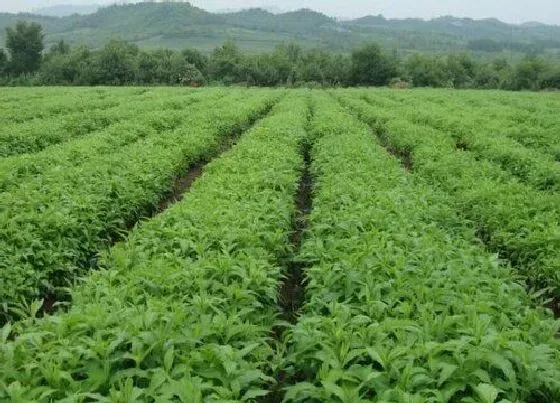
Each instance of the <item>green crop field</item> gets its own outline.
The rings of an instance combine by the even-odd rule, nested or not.
[[[344,89],[329,90],[217,88],[4,88],[0,94],[0,401],[5,402],[422,402],[560,402],[560,240],[560,94],[440,90]]]

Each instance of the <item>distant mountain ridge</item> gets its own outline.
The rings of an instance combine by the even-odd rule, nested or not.
[[[519,52],[538,51],[560,56],[560,26],[529,22],[524,24],[508,24],[495,19],[478,20],[448,16],[427,20],[414,18],[404,19],[388,19],[382,16],[366,16],[351,20],[340,20],[309,9],[280,13],[273,13],[261,8],[221,13],[212,13],[187,3],[164,2],[160,3],[146,2],[103,7],[90,14],[57,17],[34,14],[18,14],[0,13],[0,36],[4,33],[5,27],[13,25],[20,20],[37,22],[43,25],[48,44],[64,39],[74,45],[84,44],[98,48],[111,39],[126,40],[147,48],[164,47],[176,49],[190,47],[209,50],[229,39],[233,39],[244,49],[251,51],[269,50],[279,43],[293,41],[307,48],[314,47],[344,52],[365,41],[376,41],[387,47],[405,52],[415,51],[438,52],[469,50],[485,52],[515,51]]]
[[[32,14],[46,16],[59,17],[63,17],[72,15],[76,14],[83,15],[92,14],[98,11],[103,5],[96,4],[86,5],[59,4],[51,6],[37,8],[32,11]]]
[[[254,9],[262,9],[270,13],[275,14],[280,14],[288,12],[289,10],[278,7],[270,6],[264,6],[260,7],[254,7],[246,8],[248,7],[236,8],[225,8],[213,10],[207,10],[210,12],[219,13],[217,14],[232,13],[240,12],[242,11],[253,8]]]

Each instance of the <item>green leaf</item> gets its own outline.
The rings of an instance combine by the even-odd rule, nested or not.
[[[474,388],[477,394],[483,403],[494,403],[496,400],[501,390],[489,384],[485,383],[480,383]]]
[[[331,395],[337,396],[340,400],[344,401],[345,399],[345,395],[344,390],[333,382],[325,380],[321,382],[326,391]]]
[[[164,367],[167,372],[170,372],[173,365],[174,357],[174,347],[172,346],[165,352],[164,359]]]
[[[259,397],[263,397],[269,394],[269,391],[262,389],[251,389],[244,394],[241,400],[244,401],[250,401],[254,399]]]
[[[491,365],[501,370],[511,383],[516,383],[516,375],[512,365],[510,361],[499,354],[495,352],[491,352],[486,354],[485,353],[485,357]]]
[[[437,385],[439,389],[453,374],[458,368],[458,366],[452,364],[442,363],[438,366],[440,366],[441,370]]]
[[[8,323],[2,327],[0,335],[0,341],[2,344],[6,343],[10,335],[12,330],[12,326],[11,323]]]
[[[36,300],[32,302],[30,306],[30,316],[34,318],[40,310],[43,305],[44,301],[42,300]]]
[[[289,386],[286,390],[286,394],[285,394],[283,402],[296,401],[302,401],[300,400],[313,396],[316,392],[318,388],[309,382],[299,382],[292,386]]]
[[[368,354],[374,361],[379,363],[384,369],[385,367],[385,363],[380,354],[377,350],[372,347],[367,347],[366,350]]]

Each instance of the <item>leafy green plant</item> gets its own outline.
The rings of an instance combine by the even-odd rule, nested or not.
[[[399,108],[394,105],[390,108],[376,108],[348,92],[339,96],[340,101],[376,129],[376,133],[387,148],[400,155],[407,155],[415,174],[452,195],[453,204],[472,224],[479,237],[491,251],[498,253],[500,257],[508,260],[523,276],[533,290],[549,298],[557,298],[560,294],[560,211],[560,197],[555,193],[538,191],[532,186],[521,183],[507,171],[491,161],[478,158],[475,153],[456,148],[455,140],[447,133],[423,124],[412,122],[405,118],[406,103]]]
[[[23,154],[0,158],[0,290],[2,309],[18,319],[0,328],[0,401],[169,401],[404,402],[554,402],[560,400],[560,343],[557,337],[559,324],[538,301],[558,293],[558,198],[553,187],[538,191],[540,180],[555,170],[549,151],[556,143],[548,131],[558,119],[540,114],[538,106],[551,111],[556,99],[537,95],[438,91],[346,90],[337,91],[218,89],[135,89],[85,89],[100,106],[137,96],[145,99],[106,109],[111,125],[84,135],[52,137],[53,142]],[[39,89],[26,92],[19,90],[0,95],[0,103],[23,102],[24,94],[34,94],[35,111],[25,108],[16,127],[34,128],[20,135],[32,143],[41,121],[46,125],[79,114],[79,108],[65,115],[66,94],[55,91],[53,110],[44,113],[46,93]],[[287,260],[304,268],[305,303],[292,326],[282,319],[278,299],[287,282],[281,266]],[[183,199],[163,212],[130,228],[130,223],[145,217],[172,188],[174,178],[190,166],[210,160]],[[312,206],[299,254],[292,245],[297,219],[295,199],[311,146]],[[64,311],[42,314],[41,309],[54,301],[37,299],[39,292],[56,291],[61,287],[73,297]],[[507,121],[516,116],[518,124],[535,124],[534,141],[520,141]],[[243,133],[233,148],[221,154],[232,133]],[[471,117],[460,109],[480,103],[482,109]],[[0,111],[0,121],[10,121],[14,110]],[[497,116],[485,118],[483,109],[491,107]],[[492,137],[488,128],[506,128]],[[528,293],[525,280],[536,289]]]
[[[313,263],[307,270],[307,299],[302,316],[286,337],[288,351],[285,366],[295,383],[286,387],[285,401],[331,401],[348,402],[371,401],[525,401],[538,396],[539,401],[556,401],[560,395],[559,343],[555,338],[558,325],[545,310],[532,308],[532,301],[520,284],[515,281],[510,269],[480,247],[474,232],[460,216],[453,212],[453,198],[405,171],[400,162],[379,145],[368,127],[343,111],[333,99],[321,94],[311,126],[316,142],[313,149],[313,169],[316,186],[310,233],[303,246],[301,258]]]
[[[16,335],[13,340],[2,343],[0,350],[0,400],[86,399],[121,401],[252,401],[267,394],[267,386],[275,381],[271,377],[274,352],[270,338],[277,314],[276,297],[282,275],[276,261],[288,243],[295,207],[293,201],[303,163],[300,145],[306,135],[307,105],[305,92],[289,96],[276,105],[269,116],[244,135],[235,147],[210,163],[182,201],[135,229],[126,242],[116,245],[105,257],[102,270],[93,273],[73,291],[73,305],[67,313],[16,323],[3,333]]]
[[[521,181],[540,190],[557,191],[560,186],[560,167],[553,156],[526,146],[508,134],[510,125],[514,127],[526,119],[538,127],[546,124],[535,117],[527,118],[523,116],[526,111],[493,104],[487,105],[483,108],[476,108],[475,98],[471,102],[454,100],[449,96],[428,94],[406,94],[399,96],[397,103],[389,97],[383,98],[364,93],[363,97],[370,103],[386,108],[402,109],[406,105],[400,116],[414,123],[435,129],[452,137],[458,149],[471,152],[478,158],[482,158],[495,163]],[[535,134],[534,128],[532,134],[525,137],[530,137]],[[543,99],[538,105],[545,104]]]
[[[9,309],[3,313],[6,317],[15,316],[14,304],[22,298],[28,301],[59,292],[58,287],[65,287],[85,270],[96,265],[98,252],[119,238],[121,232],[155,209],[156,205],[172,188],[174,179],[192,165],[217,154],[231,132],[243,130],[253,120],[260,116],[282,94],[277,91],[232,92],[217,103],[210,91],[208,101],[197,103],[187,115],[183,110],[166,112],[167,118],[157,119],[161,114],[151,115],[149,119],[154,119],[153,128],[141,129],[140,138],[130,140],[112,152],[98,154],[76,163],[74,154],[62,151],[69,160],[58,163],[52,154],[45,153],[47,159],[40,175],[28,176],[19,186],[4,192],[0,205],[0,219],[4,224],[0,232],[0,268],[3,274],[0,289],[0,302]],[[232,110],[231,103],[243,101],[238,107]]]
[[[54,145],[74,140],[82,136],[95,136],[98,132],[111,127],[120,122],[132,120],[159,109],[168,111],[169,95],[162,92],[137,96],[131,96],[127,90],[124,94],[117,92],[98,101],[82,96],[67,96],[69,111],[60,105],[46,116],[38,115],[24,122],[13,119],[5,124],[0,130],[0,156],[4,157],[12,155],[37,152]],[[170,99],[182,108],[199,100],[201,93],[194,92],[190,94],[178,94]],[[49,109],[32,99],[31,104],[40,111]],[[21,102],[14,102],[14,107],[21,106]],[[211,94],[205,94],[204,98]]]

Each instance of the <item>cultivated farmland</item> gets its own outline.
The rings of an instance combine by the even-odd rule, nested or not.
[[[242,402],[560,402],[560,306],[560,96],[556,94],[437,90],[341,89],[334,90],[129,88],[95,89],[3,89],[0,97],[0,326],[0,401],[27,402]]]

